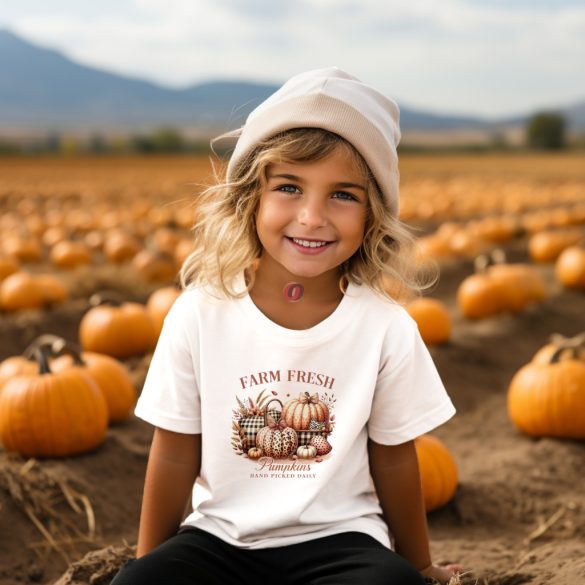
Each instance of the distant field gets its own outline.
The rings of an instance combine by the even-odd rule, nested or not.
[[[0,197],[10,193],[49,195],[97,194],[102,195],[117,194],[126,189],[132,192],[140,191],[143,197],[177,198],[188,197],[200,183],[207,183],[212,178],[209,157],[174,156],[26,157],[0,157]],[[400,157],[401,182],[405,199],[414,196],[418,188],[428,188],[428,181],[432,180],[443,185],[451,185],[456,178],[458,182],[469,182],[470,187],[479,185],[498,188],[505,184],[548,186],[571,183],[585,186],[585,154],[515,154],[471,154],[461,155],[439,154],[405,154]]]
[[[82,157],[58,157],[40,156],[36,157],[0,157],[0,193],[4,194],[9,191],[45,195],[62,194],[97,194],[106,195],[126,189],[132,192],[139,191],[147,196],[154,195],[166,198],[193,192],[193,184],[208,179],[211,174],[211,166],[207,157],[171,156],[116,156]]]

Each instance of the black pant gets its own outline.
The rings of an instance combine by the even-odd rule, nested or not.
[[[153,551],[137,560],[131,560],[121,570],[110,585],[262,585],[267,584],[290,585],[424,585],[425,581],[418,571],[399,555],[364,533],[350,532],[306,541],[302,543],[281,547],[250,550],[235,547],[204,531],[197,529],[189,529],[174,536]]]

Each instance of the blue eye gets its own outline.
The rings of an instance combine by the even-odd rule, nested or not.
[[[299,190],[296,186],[289,184],[285,184],[283,185],[279,185],[276,189],[276,190],[285,192],[290,193],[295,193],[299,191]]]
[[[347,192],[343,191],[338,191],[333,193],[333,196],[340,199],[350,201],[358,201],[358,199],[353,195]]]

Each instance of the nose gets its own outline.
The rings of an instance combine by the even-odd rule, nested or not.
[[[310,228],[315,228],[325,226],[327,223],[327,215],[324,202],[316,197],[306,197],[302,202],[298,214],[298,219],[299,223]]]

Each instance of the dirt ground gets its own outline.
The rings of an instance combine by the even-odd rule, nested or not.
[[[443,267],[441,280],[432,295],[447,302],[454,324],[451,342],[431,349],[433,357],[459,412],[454,419],[436,431],[455,456],[460,475],[460,486],[452,504],[428,515],[435,560],[462,562],[471,572],[472,582],[507,585],[526,583],[560,585],[585,583],[585,493],[582,488],[585,471],[585,445],[580,442],[527,438],[514,429],[506,414],[506,390],[511,377],[555,331],[569,336],[581,332],[585,324],[585,297],[580,293],[564,291],[553,281],[551,266],[542,267],[551,295],[544,304],[517,315],[504,315],[476,322],[464,321],[455,306],[454,294],[460,280],[473,269],[469,263],[459,262]],[[78,561],[87,552],[114,546],[101,554],[110,560],[124,557],[124,546],[135,544],[142,485],[151,432],[151,427],[134,418],[109,430],[105,443],[95,452],[69,459],[28,462],[0,451],[0,514],[0,584],[53,583],[73,561]],[[76,340],[78,322],[87,307],[86,290],[109,285],[138,300],[147,298],[148,286],[139,295],[123,275],[108,267],[90,283],[82,272],[69,276],[78,286],[78,297],[60,309],[1,317],[0,359],[19,352],[39,333],[50,332]],[[150,356],[128,361],[138,389],[142,382]],[[523,260],[523,248],[519,242],[511,260]],[[65,494],[69,490],[78,496],[71,506]],[[89,583],[89,574],[79,578],[67,582]],[[92,583],[107,583],[94,577]]]
[[[494,585],[544,584],[551,585],[576,585],[585,583],[585,446],[584,442],[529,438],[516,431],[506,413],[506,391],[511,378],[553,334],[574,335],[585,330],[585,294],[561,289],[554,279],[551,265],[538,267],[548,283],[549,299],[517,315],[502,315],[476,322],[463,319],[455,304],[455,292],[462,279],[473,271],[471,262],[461,260],[443,265],[440,280],[432,295],[446,302],[454,324],[451,341],[430,351],[459,413],[435,433],[452,451],[459,469],[460,485],[452,503],[428,515],[434,560],[441,562],[460,562],[470,571],[464,582]],[[127,422],[109,428],[106,440],[95,452],[71,458],[34,461],[9,455],[0,449],[0,585],[51,584],[105,585],[135,544],[143,479],[152,429],[132,416]],[[19,353],[40,333],[53,333],[76,341],[79,320],[88,308],[87,295],[105,288],[117,290],[130,299],[144,301],[155,286],[145,285],[140,288],[126,268],[103,267],[77,270],[67,277],[74,296],[66,305],[47,311],[32,311],[14,315],[0,314],[0,359]],[[149,357],[127,360],[139,391],[148,365]],[[520,239],[508,248],[510,261],[526,261],[526,240]]]

